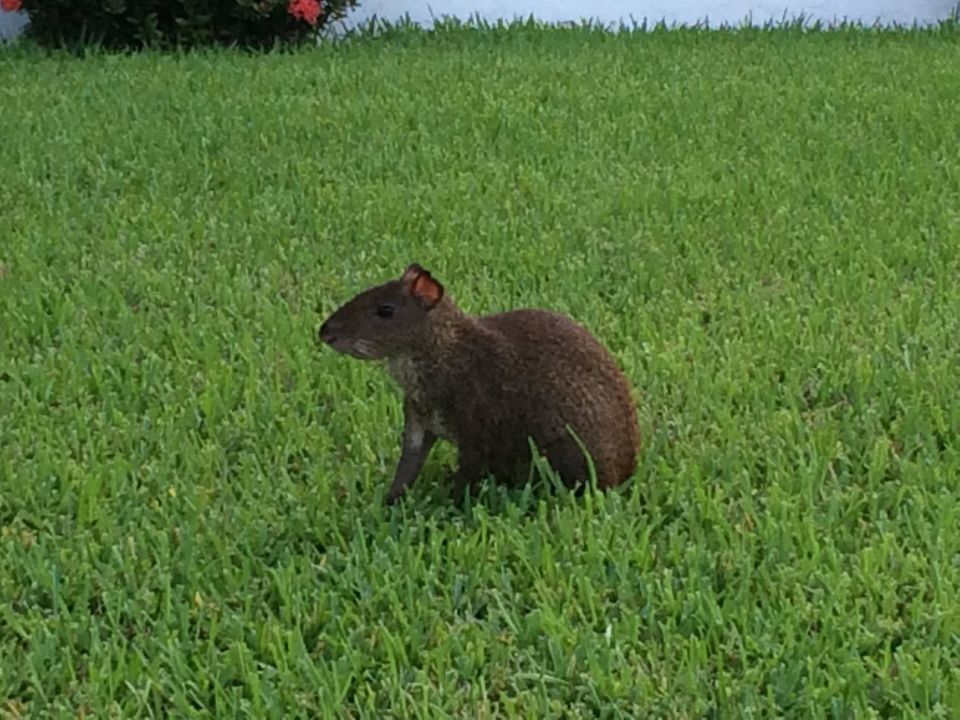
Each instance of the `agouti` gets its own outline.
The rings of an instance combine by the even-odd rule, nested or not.
[[[439,282],[424,268],[412,263],[400,278],[365,290],[336,310],[319,328],[319,340],[335,350],[363,360],[385,360],[387,370],[404,391],[402,451],[386,501],[393,505],[419,473],[429,452],[439,437],[457,445],[459,456],[451,494],[457,501],[487,473],[509,485],[528,480],[531,457],[530,439],[567,487],[581,486],[589,477],[588,464],[580,443],[589,451],[599,488],[616,487],[634,472],[641,436],[628,383],[607,350],[585,329],[564,315],[537,309],[522,309],[478,317],[461,312]]]

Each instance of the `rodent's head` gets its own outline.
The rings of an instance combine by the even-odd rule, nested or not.
[[[432,320],[432,313],[444,297],[444,287],[418,264],[411,264],[399,279],[365,290],[340,307],[321,325],[318,335],[320,340],[337,351],[361,359],[371,360],[402,356],[421,346],[428,337]]]

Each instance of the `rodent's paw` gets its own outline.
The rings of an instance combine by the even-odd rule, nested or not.
[[[455,505],[460,506],[465,503],[468,491],[473,499],[476,497],[480,488],[479,483],[475,480],[467,481],[457,477],[454,479],[452,488],[450,492],[450,499]]]
[[[402,496],[402,493],[395,494],[390,492],[388,492],[383,503],[387,506],[393,506],[399,501]]]

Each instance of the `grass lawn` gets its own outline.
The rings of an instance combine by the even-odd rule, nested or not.
[[[761,718],[960,717],[960,33],[665,32],[630,36],[517,27],[506,30],[408,34],[283,55],[45,57],[28,48],[0,49],[0,717],[556,717]],[[312,334],[323,316],[363,287],[396,275],[413,259],[425,265],[473,313],[534,304],[572,313],[612,349],[637,391],[644,447],[637,475],[618,492],[585,496],[490,489],[468,508],[451,506],[442,480],[456,456],[439,446],[404,503],[390,510],[381,505],[399,451],[400,395],[380,368],[316,348]]]

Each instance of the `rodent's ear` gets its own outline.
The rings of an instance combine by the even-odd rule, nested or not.
[[[408,267],[403,276],[402,281],[405,287],[411,295],[429,309],[435,305],[442,299],[444,292],[443,286],[432,277],[430,273],[417,264],[413,264]]]
[[[411,285],[420,274],[427,272],[418,263],[411,263],[406,269],[403,274],[401,279],[404,284]]]

